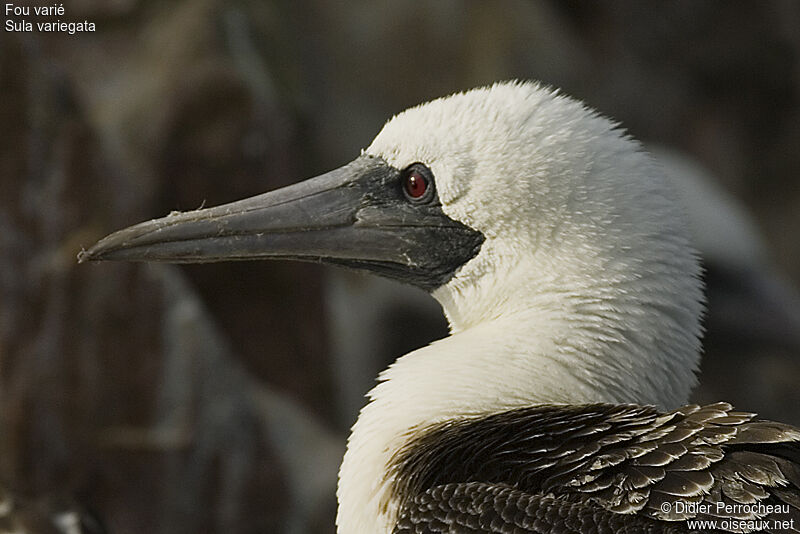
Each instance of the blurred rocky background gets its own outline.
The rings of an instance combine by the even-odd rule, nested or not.
[[[399,355],[446,332],[436,304],[425,295],[392,284],[313,265],[253,262],[180,267],[118,264],[76,265],[75,254],[112,230],[165,213],[234,200],[326,171],[355,157],[392,114],[414,104],[458,90],[509,78],[542,79],[622,122],[634,136],[654,146],[684,196],[708,271],[707,345],[697,401],[724,399],[767,416],[800,424],[800,318],[796,289],[800,276],[800,4],[791,0],[758,2],[546,1],[327,2],[318,0],[68,0],[62,20],[95,22],[95,33],[0,33],[0,481],[31,532],[57,510],[75,509],[99,519],[111,533],[333,533],[335,475],[347,432],[378,370]]]

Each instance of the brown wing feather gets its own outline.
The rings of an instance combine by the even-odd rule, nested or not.
[[[753,414],[732,411],[730,404],[719,403],[706,406],[688,406],[663,414],[653,408],[629,405],[541,406],[495,414],[488,417],[449,422],[426,429],[395,455],[389,471],[404,518],[426,502],[431,511],[432,487],[458,487],[463,503],[467,495],[478,496],[474,487],[466,493],[465,484],[482,484],[480,499],[488,499],[498,487],[520,492],[530,500],[526,506],[536,506],[546,496],[587,509],[581,517],[588,517],[598,510],[616,517],[635,517],[688,532],[687,519],[786,520],[774,531],[800,531],[800,430],[788,425],[755,419]],[[516,530],[478,530],[474,532],[540,532],[515,525]],[[599,527],[588,521],[585,532],[596,532]],[[740,524],[727,523],[731,531],[742,531]],[[408,532],[437,532],[420,528]],[[447,531],[457,533],[473,531],[456,529]],[[462,515],[446,507],[454,517]],[[486,503],[483,514],[492,508]]]
[[[509,487],[477,483],[462,483],[437,486],[426,491],[415,499],[414,506],[408,506],[401,512],[394,530],[395,534],[518,534],[524,533],[545,534],[566,534],[578,532],[596,534],[677,534],[685,531],[678,526],[635,515],[622,515],[550,495],[532,495]]]

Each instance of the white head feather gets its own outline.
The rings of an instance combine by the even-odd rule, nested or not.
[[[390,533],[395,514],[384,472],[394,450],[416,429],[443,419],[474,416],[539,403],[635,402],[668,408],[684,403],[696,381],[703,305],[698,261],[690,246],[682,214],[655,163],[614,124],[576,101],[536,84],[511,82],[458,94],[412,108],[392,118],[365,151],[400,169],[419,161],[431,169],[444,213],[485,235],[480,252],[434,293],[449,319],[453,335],[404,356],[383,373],[354,427],[340,473],[338,530],[340,534]]]

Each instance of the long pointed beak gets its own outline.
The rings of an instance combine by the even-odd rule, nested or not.
[[[138,224],[109,235],[78,256],[78,262],[112,260],[187,263],[258,259],[287,259],[324,262],[367,270],[432,290],[449,280],[455,270],[478,252],[484,236],[445,215],[438,202],[423,206],[412,205],[402,194],[401,171],[390,166],[380,158],[361,156],[349,164],[325,174],[278,190],[220,206],[175,214]]]

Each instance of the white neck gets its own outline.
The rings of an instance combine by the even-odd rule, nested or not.
[[[451,336],[401,357],[379,376],[381,381],[369,394],[370,403],[363,408],[352,432],[341,468],[337,495],[340,503],[337,521],[339,534],[382,534],[391,532],[396,513],[389,498],[391,480],[385,479],[385,470],[393,454],[415,429],[448,419],[486,413],[543,402],[557,393],[562,402],[568,401],[567,391],[556,386],[561,380],[552,378],[554,369],[544,369],[549,365],[545,360],[509,354],[506,365],[497,365],[498,351],[496,340],[491,340],[491,331],[502,326],[485,323],[474,328]],[[519,378],[513,382],[508,379],[509,374]],[[470,356],[463,354],[468,348]]]
[[[395,503],[390,500],[391,480],[386,479],[386,469],[393,455],[412,434],[426,426],[449,419],[476,416],[543,403],[591,403],[598,402],[655,404],[665,408],[683,404],[695,382],[694,373],[698,359],[696,332],[688,325],[684,343],[676,342],[674,332],[684,326],[676,323],[669,307],[653,306],[658,298],[641,298],[642,290],[637,284],[649,284],[648,279],[628,280],[628,290],[620,290],[619,283],[609,292],[609,280],[598,272],[588,278],[599,278],[599,283],[587,287],[562,277],[578,276],[565,269],[556,270],[517,264],[517,268],[528,273],[561,273],[551,280],[533,277],[522,283],[539,289],[513,287],[505,294],[496,287],[492,296],[477,295],[460,286],[458,278],[435,293],[451,323],[453,335],[401,357],[379,376],[381,381],[369,394],[370,402],[362,411],[351,435],[340,472],[338,527],[339,534],[390,534],[396,517]],[[470,309],[492,310],[486,299],[496,300],[504,312],[493,316],[490,310],[476,318]],[[565,294],[559,287],[582,287],[583,293]],[[483,306],[459,306],[478,299]],[[506,280],[522,279],[512,273],[502,277]],[[663,295],[664,302],[675,301],[675,295]]]

